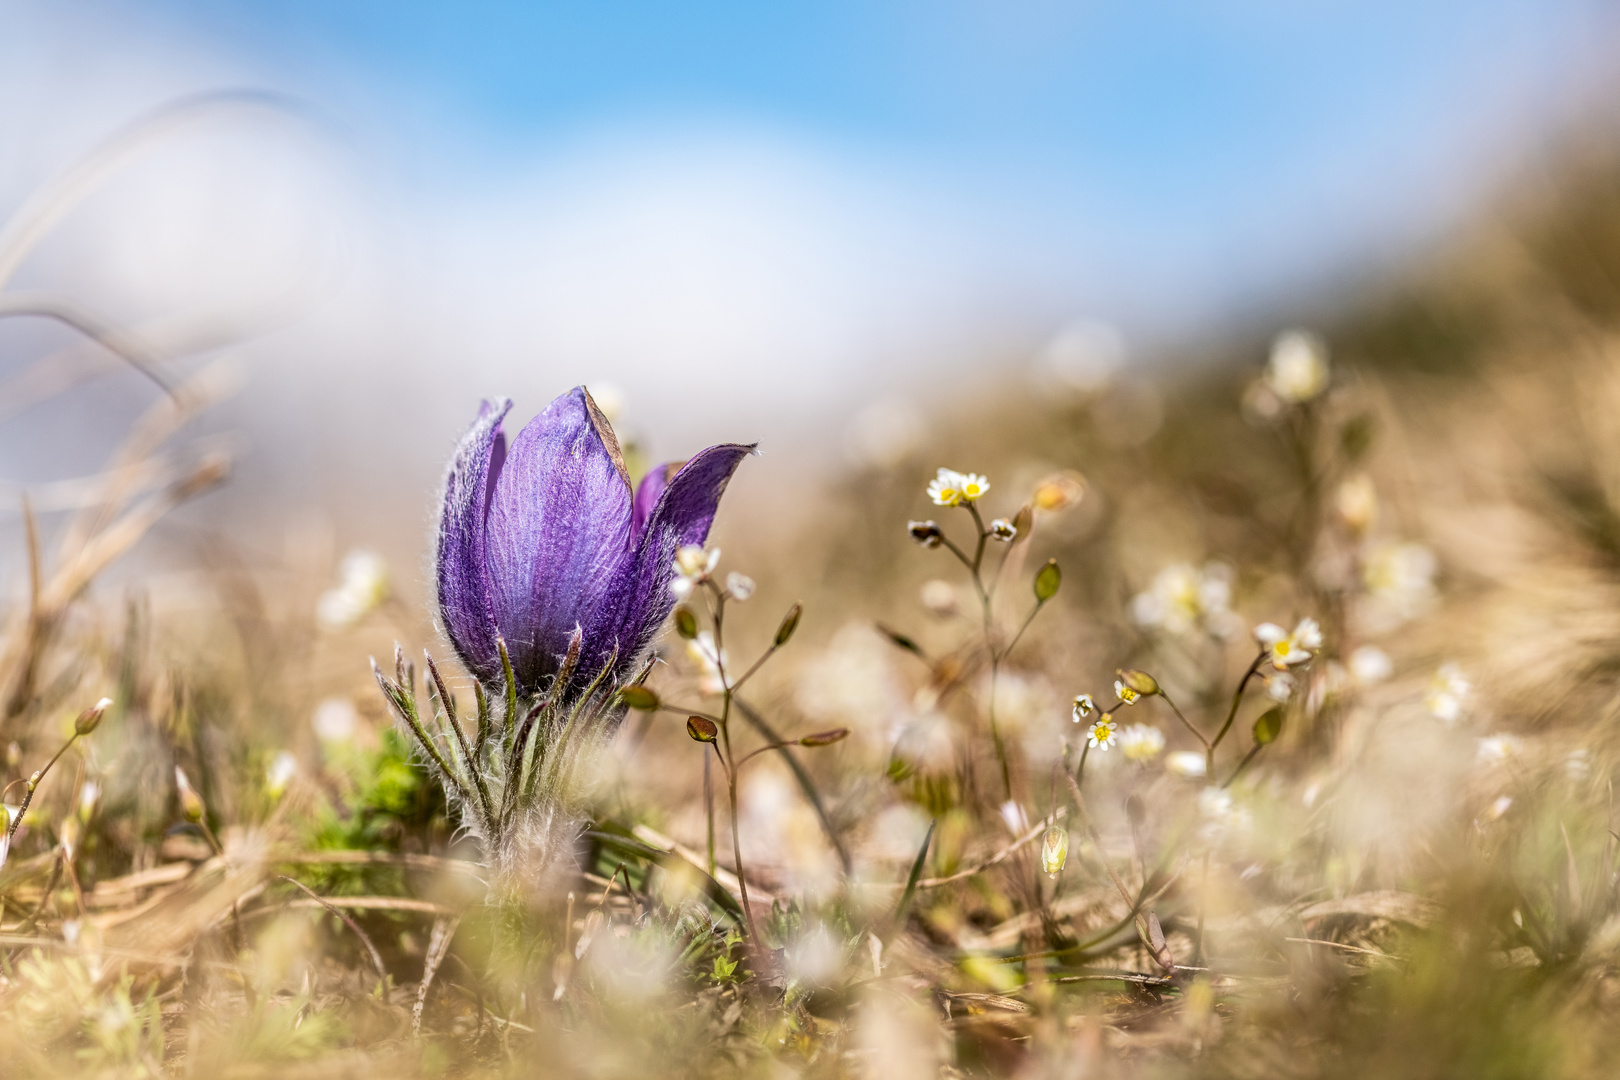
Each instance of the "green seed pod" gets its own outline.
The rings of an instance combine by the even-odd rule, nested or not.
[[[1256,744],[1263,746],[1272,743],[1280,734],[1283,725],[1284,715],[1284,708],[1279,705],[1268,710],[1259,717],[1254,724],[1253,735]]]
[[[806,747],[820,747],[834,744],[846,738],[850,733],[848,728],[840,728],[805,736],[798,740],[799,745]]]
[[[676,630],[679,636],[686,640],[692,640],[696,638],[698,633],[698,627],[695,615],[689,607],[681,606],[676,609],[674,616]]]
[[[690,716],[686,725],[686,729],[690,737],[695,741],[702,743],[716,743],[718,736],[718,727],[711,721],[701,716]]]
[[[654,691],[642,685],[632,685],[621,688],[618,695],[621,702],[631,708],[643,711],[653,711],[660,707],[660,699]]]
[[[796,602],[789,610],[782,621],[775,636],[774,647],[781,647],[789,641],[797,629],[802,613],[802,605]]]
[[[1043,604],[1051,599],[1058,591],[1061,584],[1061,572],[1055,559],[1051,559],[1038,571],[1034,579],[1033,590],[1037,602]]]
[[[1120,681],[1126,686],[1144,696],[1152,696],[1160,693],[1160,687],[1155,678],[1148,673],[1139,669],[1117,669],[1116,674]]]

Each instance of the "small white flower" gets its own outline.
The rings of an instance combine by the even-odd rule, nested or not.
[[[754,592],[756,586],[753,579],[743,574],[734,571],[728,574],[726,581],[726,588],[731,597],[739,602],[748,600]]]
[[[1472,690],[1472,685],[1455,663],[1448,662],[1441,665],[1430,684],[1425,703],[1431,714],[1448,725],[1453,724],[1460,718],[1465,703]]]
[[[1183,562],[1162,568],[1148,588],[1131,599],[1130,609],[1133,620],[1144,628],[1162,629],[1172,634],[1181,635],[1201,626],[1219,634],[1229,610],[1231,569],[1222,563],[1212,562],[1199,569]]]
[[[1322,641],[1321,631],[1315,620],[1307,617],[1299,622],[1291,634],[1275,623],[1263,623],[1256,627],[1254,635],[1257,642],[1268,649],[1271,663],[1276,670],[1281,671],[1307,662],[1311,659],[1313,650],[1320,648]]]
[[[316,609],[317,622],[324,630],[335,631],[355,625],[387,598],[389,587],[387,567],[381,557],[369,551],[355,550],[346,554],[339,566],[339,583],[337,587],[324,591],[318,599]]]
[[[273,758],[267,770],[266,789],[273,799],[282,795],[297,772],[297,759],[290,751],[282,750]]]
[[[1296,682],[1292,675],[1284,671],[1265,674],[1262,678],[1267,695],[1273,700],[1279,702],[1286,702],[1291,699],[1297,688]]]
[[[101,787],[94,779],[85,781],[81,787],[79,798],[79,813],[82,818],[87,819],[92,815],[101,796]]]
[[[324,742],[339,743],[352,739],[359,722],[359,715],[353,703],[348,698],[335,697],[322,700],[316,707],[311,718],[311,723],[317,737]]]
[[[1393,666],[1389,656],[1375,646],[1361,646],[1352,652],[1349,658],[1349,670],[1356,683],[1365,686],[1381,682],[1389,678],[1393,671]]]
[[[1178,775],[1190,778],[1200,778],[1205,776],[1207,764],[1205,754],[1194,751],[1177,751],[1167,755],[1165,765],[1167,770]]]
[[[712,633],[706,629],[686,643],[688,656],[699,669],[700,675],[700,688],[707,693],[724,693],[725,685],[721,672],[727,661],[727,655],[723,649],[717,651]]]
[[[1206,818],[1219,821],[1227,818],[1233,813],[1234,801],[1230,793],[1223,789],[1215,787],[1206,787],[1200,794],[1198,802],[1200,811]]]
[[[1151,760],[1164,750],[1166,742],[1165,737],[1159,728],[1142,724],[1132,724],[1121,729],[1118,733],[1118,741],[1124,757],[1133,762],[1144,763]]]
[[[1074,723],[1079,723],[1097,709],[1091,695],[1085,693],[1076,696],[1073,706],[1072,717]]]
[[[1515,736],[1502,734],[1481,738],[1478,743],[1477,760],[1480,764],[1491,765],[1502,764],[1521,753],[1523,749],[1523,741]]]
[[[1512,797],[1503,795],[1495,799],[1484,815],[1486,820],[1493,821],[1498,820],[1506,813],[1513,803]]]
[[[1124,705],[1134,705],[1140,697],[1140,693],[1119,680],[1115,680],[1114,689],[1117,699]]]
[[[1088,731],[1088,746],[1106,751],[1110,749],[1115,740],[1116,729],[1110,714],[1104,713],[1091,726]]]
[[[964,502],[963,487],[965,478],[954,470],[939,468],[935,479],[931,481],[927,489],[927,494],[936,505],[947,507],[959,506]]]
[[[671,585],[671,590],[678,599],[686,599],[696,586],[708,580],[718,563],[721,553],[719,548],[707,549],[699,545],[683,545],[677,551],[674,559],[676,576]]]
[[[973,473],[959,474],[961,485],[961,499],[966,502],[974,502],[988,492],[990,484],[986,476]]]
[[[1327,388],[1329,373],[1327,350],[1321,339],[1310,333],[1296,330],[1282,333],[1274,341],[1264,379],[1266,387],[1282,401],[1298,404],[1314,399]]]
[[[1431,606],[1436,596],[1434,581],[1437,570],[1437,559],[1430,549],[1418,542],[1384,543],[1373,546],[1363,558],[1362,577],[1370,601],[1375,605],[1374,620],[1377,625],[1394,626],[1416,617]]]

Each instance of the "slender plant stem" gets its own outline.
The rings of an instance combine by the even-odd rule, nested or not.
[[[1267,650],[1262,650],[1249,667],[1235,689],[1228,713],[1222,726],[1213,740],[1206,740],[1206,775],[1213,779],[1214,775],[1214,750],[1224,738],[1232,726],[1249,682],[1257,673],[1267,654]]]
[[[715,827],[712,779],[712,757],[706,750],[704,754],[704,768],[703,785],[707,830],[707,868],[709,875],[713,877],[716,869],[715,848]]]

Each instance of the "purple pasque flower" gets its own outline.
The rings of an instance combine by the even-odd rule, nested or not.
[[[512,404],[509,399],[486,400],[451,461],[446,478],[436,550],[438,604],[445,631],[463,664],[488,687],[504,685],[496,638],[506,642],[520,695],[550,691],[577,627],[581,636],[580,657],[570,684],[555,701],[585,686],[611,664],[608,681],[617,683],[641,661],[673,605],[674,556],[679,546],[704,543],[729,478],[752,446],[725,444],[709,447],[686,462],[657,466],[633,489],[614,431],[582,385],[559,397],[522,429],[509,448],[501,424]]]

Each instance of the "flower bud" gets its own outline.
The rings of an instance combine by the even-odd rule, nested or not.
[[[806,747],[818,747],[830,745],[843,740],[850,734],[849,729],[845,728],[838,728],[827,731],[805,736],[798,740],[799,745]]]
[[[92,733],[98,726],[105,712],[113,703],[112,699],[104,697],[91,707],[82,712],[75,721],[75,736],[86,736]]]
[[[1053,824],[1046,832],[1043,841],[1041,858],[1043,871],[1053,878],[1065,867],[1070,839],[1065,829]]]
[[[943,542],[943,532],[935,521],[927,521],[909,521],[908,527],[909,534],[914,541],[926,548],[936,548]]]
[[[1160,687],[1155,678],[1148,673],[1139,669],[1117,669],[1116,673],[1120,681],[1128,688],[1143,696],[1152,696],[1160,693]]]
[[[186,820],[194,824],[201,822],[205,813],[205,806],[202,799],[193,788],[182,768],[178,764],[175,768],[175,779],[182,812]]]
[[[802,604],[795,603],[784,617],[774,638],[774,647],[781,647],[789,641],[797,629],[802,613]]]
[[[989,535],[996,540],[1009,543],[1017,536],[1018,530],[1012,522],[1004,518],[997,518],[991,522],[989,529]]]
[[[660,699],[654,691],[642,685],[632,685],[621,688],[618,695],[621,702],[631,708],[643,711],[652,711],[660,708]]]
[[[714,723],[706,718],[694,715],[689,717],[686,726],[687,733],[695,741],[702,743],[716,743],[718,736],[718,728]]]

